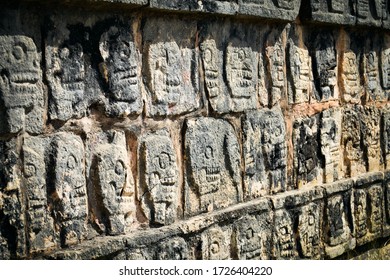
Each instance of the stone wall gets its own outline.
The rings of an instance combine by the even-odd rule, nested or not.
[[[4,1],[0,10],[0,194],[0,259],[317,259],[348,258],[359,252],[382,247],[390,236],[390,33],[390,0],[327,1],[309,0],[212,0],[202,1],[128,0],[30,1]]]

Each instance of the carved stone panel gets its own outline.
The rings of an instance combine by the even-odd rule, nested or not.
[[[386,5],[385,0],[357,0],[356,7],[357,25],[361,25],[376,26],[380,27],[382,25],[382,21],[384,9],[385,5]]]
[[[143,64],[147,93],[146,108],[147,116],[151,117],[177,115],[194,111],[199,107],[200,99],[198,81],[198,53],[195,47],[195,40],[196,26],[195,22],[167,21],[160,19],[147,19],[144,29],[144,59]]]
[[[342,114],[341,109],[337,108],[332,108],[323,111],[321,117],[320,133],[321,151],[322,155],[324,156],[325,162],[324,178],[326,183],[329,183],[338,180],[340,177],[341,166],[340,165],[342,158],[340,151],[341,132],[341,128]]]
[[[176,156],[171,138],[167,130],[161,130],[154,133],[147,134],[142,137],[139,147],[140,166],[139,175],[140,182],[138,195],[144,212],[151,223],[162,225],[166,225],[175,222],[177,216],[178,196],[178,169]]]
[[[74,44],[64,44],[57,47],[51,45],[47,45],[45,50],[46,60],[46,75],[50,91],[49,108],[50,119],[65,121],[73,117],[80,117],[84,114],[86,109],[85,98],[85,88],[86,84],[85,80],[86,76],[85,69],[84,53],[82,45],[78,43]]]
[[[367,195],[365,190],[361,189],[358,189],[354,191],[354,201],[355,205],[354,210],[355,211],[354,215],[355,229],[356,233],[355,234],[357,241],[358,245],[360,243],[362,239],[366,236],[368,231],[368,227],[367,222],[368,222],[367,211]]]
[[[271,258],[271,252],[272,230],[271,226],[272,222],[272,217],[270,212],[265,212],[254,215],[247,215],[240,219],[235,223],[234,236],[233,241],[237,256],[238,259],[243,260],[267,260]]]
[[[303,257],[310,259],[316,259],[320,258],[321,254],[321,245],[320,225],[322,216],[321,215],[320,205],[314,203],[310,203],[301,208],[301,213],[299,217],[298,228],[299,239],[299,243]]]
[[[174,237],[162,241],[158,244],[158,248],[156,254],[156,259],[159,260],[188,260],[189,258],[189,251],[188,246],[186,242],[183,238],[179,237]]]
[[[390,234],[390,187],[389,176],[389,172],[385,173],[384,193],[384,203],[385,205],[383,217],[384,217],[383,230],[384,236],[389,236]]]
[[[265,54],[267,68],[268,80],[270,95],[270,104],[273,105],[277,104],[281,98],[285,96],[286,83],[285,66],[285,50],[280,37],[277,41],[273,40],[274,35],[271,33],[269,36],[266,47],[266,56]]]
[[[310,0],[310,5],[303,7],[303,18],[308,20],[327,23],[336,24],[343,24],[354,25],[356,21],[355,15],[352,12],[351,1],[337,0]]]
[[[208,229],[201,233],[202,247],[202,260],[226,260],[230,259],[230,239],[231,231],[227,228],[222,228],[218,226],[214,226]]]
[[[297,46],[292,42],[290,42],[289,45],[288,57],[289,65],[290,81],[291,83],[288,90],[288,100],[289,104],[296,104],[301,103],[308,102],[313,91],[313,84],[311,60],[308,50]]]
[[[94,186],[95,190],[95,200],[98,202],[90,202],[91,207],[95,217],[101,221],[99,223],[104,224],[108,234],[120,234],[125,232],[127,227],[131,226],[134,220],[135,216],[134,189],[134,183],[131,172],[129,168],[125,135],[122,131],[109,130],[101,133],[101,142],[95,148],[92,167],[94,168],[96,174],[94,174],[97,181]]]
[[[366,165],[364,160],[363,151],[361,136],[362,125],[361,122],[361,110],[362,112],[361,106],[345,107],[343,113],[342,130],[342,134],[341,144],[343,149],[344,157],[343,168],[343,172],[345,177],[353,177],[366,172]]]
[[[244,141],[243,148],[244,152],[245,168],[244,178],[245,186],[245,197],[250,198],[254,198],[265,195],[284,191],[286,188],[287,173],[286,175],[287,157],[286,130],[283,116],[280,108],[274,106],[274,109],[263,109],[259,111],[254,111],[248,112],[243,120]]]
[[[380,139],[380,110],[373,106],[364,106],[361,116],[362,124],[362,136],[363,150],[367,158],[367,171],[376,171],[381,170],[382,164],[381,146]]]
[[[388,109],[384,109],[382,115],[382,123],[383,125],[381,135],[382,139],[383,153],[385,165],[386,169],[389,169],[390,165],[390,112]]]
[[[390,89],[390,48],[384,48],[381,50],[380,59],[380,73],[381,83],[382,87],[385,92],[384,94],[387,98],[389,97]]]
[[[269,18],[287,20],[291,21],[297,17],[299,10],[300,5],[300,1],[296,0],[278,0],[274,1],[270,0],[238,0],[239,8],[238,14],[257,16],[264,18]]]
[[[363,59],[365,82],[365,87],[367,98],[368,100],[379,101],[383,101],[387,99],[385,93],[381,88],[379,68],[379,59],[376,50],[371,50],[364,55]]]
[[[223,94],[222,90],[223,85],[222,68],[222,52],[217,48],[215,40],[209,39],[202,42],[200,46],[201,51],[202,51],[201,55],[203,63],[206,87],[208,94],[209,99],[217,98],[219,95]]]
[[[40,57],[34,42],[31,38],[24,36],[19,35],[15,36],[0,36],[0,102],[0,107],[4,112],[6,126],[3,132],[16,133],[23,129],[29,133],[36,134],[42,132],[44,121],[44,97],[42,81],[42,72],[40,68]]]
[[[325,216],[325,252],[328,257],[333,258],[342,254],[352,249],[356,246],[356,240],[353,235],[352,226],[350,219],[350,215],[354,212],[353,198],[351,196],[352,181],[341,181],[339,184],[330,185],[324,186],[327,194]]]
[[[295,238],[294,225],[290,216],[289,212],[283,209],[275,210],[275,225],[273,241],[274,245],[274,257],[277,259],[294,259],[298,257],[297,247]]]
[[[321,173],[321,164],[319,140],[319,135],[320,115],[318,114],[311,117],[302,118],[295,120],[293,127],[293,141],[294,153],[293,157],[294,167],[294,180],[297,187],[304,185],[311,182],[314,183],[318,180]]]
[[[80,137],[69,133],[59,133],[54,136],[52,141],[53,153],[53,164],[51,167],[53,176],[53,185],[49,193],[50,199],[53,209],[55,221],[60,230],[61,245],[65,246],[76,243],[85,237],[85,225],[87,217],[87,208],[86,183],[84,169],[84,146]]]
[[[330,32],[323,31],[319,33],[315,32],[316,33],[313,45],[311,50],[313,61],[313,73],[316,92],[316,98],[320,101],[332,100],[338,98],[337,75],[337,55],[335,47],[335,40]]]
[[[353,51],[349,50],[344,52],[342,56],[341,73],[342,82],[341,83],[342,98],[344,102],[349,103],[360,103],[360,99],[362,94],[362,90],[360,77],[359,70],[359,61],[356,54]]]
[[[23,167],[24,181],[27,197],[27,207],[26,211],[27,215],[28,232],[28,236],[27,236],[31,253],[41,251],[56,246],[56,242],[54,233],[53,222],[48,209],[47,190],[47,172],[46,163],[49,156],[44,152],[47,150],[50,138],[29,137],[24,140],[23,151]]]
[[[240,150],[236,134],[232,126],[227,122],[223,120],[210,118],[200,118],[187,121],[187,127],[184,144],[185,148],[186,172],[185,203],[185,215],[192,215],[201,212],[211,211],[214,209],[223,208],[236,203],[242,201],[242,192],[240,168],[241,164],[240,159]]]
[[[109,97],[109,102],[107,110],[109,115],[118,116],[125,116],[139,113],[142,109],[142,99],[140,85],[140,53],[136,47],[129,27],[113,27],[101,35],[99,46],[99,50],[104,62],[104,66],[107,72],[108,87],[110,92]]]
[[[382,236],[382,227],[384,219],[383,218],[383,210],[384,196],[383,189],[381,184],[375,184],[368,189],[368,206],[369,212],[368,226],[371,233],[376,237]]]

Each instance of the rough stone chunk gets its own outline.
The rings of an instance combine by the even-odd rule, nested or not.
[[[55,135],[52,140],[53,154],[54,158],[52,167],[53,181],[53,186],[49,193],[50,199],[53,209],[55,221],[60,230],[61,245],[66,246],[76,243],[85,238],[85,227],[87,216],[87,208],[86,183],[84,169],[84,146],[80,137],[69,133],[61,133]]]
[[[314,41],[311,46],[311,52],[313,60],[313,72],[316,94],[315,93],[316,98],[320,101],[324,101],[338,99],[337,74],[337,55],[335,47],[335,41],[333,36],[331,32],[325,31],[321,31],[318,33],[316,29],[315,34],[312,36]]]
[[[161,241],[158,245],[157,256],[156,260],[188,260],[189,258],[189,253],[188,246],[186,242],[183,238],[179,237],[176,237]]]
[[[325,163],[324,178],[326,183],[337,181],[340,177],[342,155],[340,151],[341,133],[342,125],[341,127],[342,115],[341,109],[337,108],[332,108],[323,111],[321,117],[320,134],[321,150],[323,157],[324,155]]]
[[[243,120],[244,142],[243,146],[245,163],[245,171],[244,175],[245,189],[245,198],[253,198],[284,191],[286,188],[287,173],[286,175],[287,157],[286,130],[283,116],[280,108],[276,107],[273,109],[263,109],[259,111],[254,111],[248,112]]]
[[[49,109],[50,119],[65,121],[73,117],[80,117],[84,114],[86,109],[85,98],[85,80],[86,76],[84,54],[82,45],[78,43],[74,44],[67,44],[65,43],[57,48],[51,45],[46,46],[46,75],[51,95],[49,101]]]
[[[48,210],[47,182],[47,169],[46,162],[48,162],[48,156],[47,151],[50,138],[30,137],[24,140],[23,151],[23,161],[24,179],[27,197],[27,205],[26,209],[28,229],[28,236],[27,236],[31,253],[42,251],[56,246],[56,242],[53,225],[53,220]]]
[[[125,134],[121,131],[110,130],[99,133],[99,144],[92,145],[93,150],[92,168],[95,172],[91,174],[95,176],[94,187],[94,193],[89,202],[91,209],[99,223],[103,224],[108,234],[123,234],[129,226],[131,226],[135,218],[134,185],[132,174],[129,168]]]
[[[344,157],[343,166],[343,172],[345,177],[353,177],[366,172],[366,165],[364,159],[363,152],[363,148],[361,144],[361,132],[362,128],[360,111],[362,111],[361,106],[358,105],[350,107],[345,107],[343,111],[342,131],[341,135],[342,135],[341,143],[343,150]]]
[[[353,249],[356,245],[356,240],[353,234],[352,227],[349,218],[351,211],[353,212],[352,198],[352,194],[351,190],[353,183],[352,181],[340,181],[340,182],[325,186],[326,196],[326,204],[325,219],[326,223],[325,228],[325,252],[328,257],[333,258],[337,257],[345,252]]]
[[[140,142],[139,149],[139,160],[140,164],[139,175],[140,182],[138,195],[141,202],[142,208],[146,216],[152,224],[165,225],[170,224],[175,222],[177,216],[178,196],[178,169],[175,151],[168,130],[161,130],[154,133],[150,133],[143,136]]]
[[[1,111],[0,115],[4,118],[5,124],[0,125],[2,131],[8,133],[16,133],[23,129],[29,133],[37,134],[42,131],[44,123],[44,97],[42,79],[42,72],[40,68],[40,58],[34,41],[29,37],[17,35],[18,36],[0,36],[0,101],[1,99],[0,107]]]
[[[351,1],[339,0],[312,0],[308,1],[303,1],[302,5],[303,17],[304,19],[317,22],[345,25],[354,25],[356,22],[356,18],[354,13],[352,12]]]
[[[307,102],[310,100],[310,97],[313,92],[313,82],[311,60],[308,50],[297,46],[290,40],[289,45],[288,54],[289,68],[288,72],[291,76],[289,80],[290,82],[288,92],[288,104],[295,104]]]
[[[109,97],[109,102],[106,109],[110,116],[126,116],[140,113],[143,105],[140,87],[140,69],[140,54],[134,43],[133,37],[130,31],[130,27],[117,27],[113,26],[106,32],[102,34],[99,44],[99,49],[104,62],[104,66],[107,72],[108,87],[110,92]]]
[[[314,183],[318,181],[321,174],[321,165],[319,136],[320,115],[318,114],[311,117],[306,117],[298,119],[294,122],[293,131],[293,141],[294,153],[293,157],[294,167],[294,180],[297,187],[299,187],[308,183]]]
[[[360,83],[359,64],[356,53],[350,50],[348,50],[343,53],[342,57],[341,74],[342,81],[340,89],[341,89],[343,101],[347,103],[360,103],[360,100],[363,90]]]
[[[202,260],[226,260],[230,259],[230,254],[231,248],[230,250],[231,229],[227,228],[222,228],[218,226],[214,226],[208,229],[201,233],[202,247]]]
[[[223,120],[210,118],[200,118],[187,121],[187,127],[184,144],[185,148],[186,170],[185,203],[185,214],[189,216],[201,212],[211,211],[214,209],[224,208],[235,203],[242,201],[242,192],[240,166],[241,166],[240,155],[240,149],[235,131],[229,123]]]
[[[199,106],[200,101],[198,79],[198,53],[195,47],[196,24],[193,22],[174,20],[167,21],[162,19],[147,19],[143,32],[144,36],[144,59],[143,63],[146,86],[147,86],[147,116],[152,117],[178,115],[190,112],[196,110]]]
[[[271,258],[271,252],[272,248],[271,244],[272,238],[272,216],[271,212],[265,212],[252,215],[247,215],[238,220],[234,223],[235,228],[233,241],[235,245],[236,254],[238,259],[243,260],[266,260]]]

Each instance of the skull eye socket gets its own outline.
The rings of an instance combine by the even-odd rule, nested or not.
[[[70,170],[71,170],[75,169],[77,162],[76,158],[74,157],[76,156],[70,155],[68,158],[67,165]]]
[[[33,176],[36,175],[36,169],[35,165],[31,163],[27,163],[24,169],[26,177],[28,178]]]
[[[125,172],[124,163],[122,161],[118,160],[117,161],[115,165],[115,173],[118,175],[123,175]]]
[[[206,63],[210,63],[212,60],[212,51],[210,49],[206,49],[204,53],[204,59]]]
[[[25,48],[22,47],[24,46],[16,45],[13,49],[12,54],[14,58],[18,61],[21,61],[25,60],[26,54]]]
[[[254,237],[254,233],[253,229],[248,229],[246,233],[246,238],[248,239],[252,239]]]
[[[212,147],[211,146],[207,146],[205,150],[205,155],[206,159],[210,159],[214,157],[214,152]]]
[[[220,250],[220,246],[218,242],[216,241],[214,241],[210,246],[210,252],[213,254],[218,254]]]

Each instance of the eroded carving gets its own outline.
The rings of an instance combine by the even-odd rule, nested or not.
[[[367,161],[368,165],[367,167],[368,171],[380,170],[381,166],[380,128],[380,110],[373,106],[366,106],[362,108],[361,119],[361,128],[363,147],[365,153],[367,157]]]
[[[172,141],[167,130],[161,130],[155,133],[149,134],[143,137],[140,145],[139,152],[141,164],[141,169],[140,178],[141,182],[139,195],[143,205],[143,209],[147,216],[150,222],[162,225],[170,224],[176,221],[176,211],[178,199],[178,170],[177,163]]]
[[[383,190],[381,185],[374,185],[368,189],[369,212],[369,221],[368,223],[369,229],[372,234],[379,235],[382,233],[383,215],[383,203],[384,197]]]
[[[5,107],[6,122],[7,124],[6,132],[15,133],[23,129],[30,133],[41,133],[44,121],[44,97],[42,85],[42,73],[40,69],[40,60],[35,43],[31,38],[24,36],[0,36],[0,84],[1,100]]]
[[[188,260],[189,258],[189,252],[187,244],[183,238],[179,237],[174,237],[167,240],[162,241],[158,246],[157,255],[157,259],[160,260]]]
[[[221,64],[219,51],[214,40],[210,39],[211,40],[206,40],[202,43],[200,47],[202,51],[202,58],[204,67],[205,75],[205,82],[209,97],[210,98],[214,98],[220,95],[222,84],[222,75],[220,67]]]
[[[324,178],[326,183],[335,181],[339,179],[341,155],[340,151],[341,131],[341,118],[342,120],[341,110],[337,108],[327,109],[322,112],[320,133],[321,151],[325,159],[325,171]]]
[[[356,233],[356,237],[358,240],[366,235],[368,231],[367,220],[367,196],[365,191],[361,189],[359,189],[354,192],[355,212],[355,221]]]
[[[386,93],[386,94],[388,98],[390,87],[390,48],[386,48],[388,49],[383,49],[381,52],[380,64],[381,76],[381,80],[382,86]]]
[[[111,115],[120,116],[124,116],[140,112],[142,106],[141,95],[139,80],[140,73],[139,72],[140,56],[133,40],[133,36],[127,28],[121,27],[112,27],[101,36],[99,47],[107,72],[107,76],[108,84],[111,95],[111,103],[108,110]]]
[[[188,127],[185,136],[185,149],[187,165],[186,208],[187,213],[210,211],[214,209],[223,208],[227,206],[241,201],[242,197],[240,167],[239,147],[237,139],[232,126],[227,121],[210,118],[198,118],[200,119],[188,121]]]
[[[364,56],[365,76],[365,85],[366,91],[368,95],[367,98],[376,101],[384,100],[385,98],[384,93],[381,87],[379,79],[379,66],[378,57],[376,51],[370,51],[369,53]]]
[[[73,117],[81,117],[86,108],[83,108],[85,89],[85,75],[84,54],[82,46],[79,44],[69,45],[71,44],[65,44],[59,47],[47,46],[46,49],[46,75],[50,89],[51,97],[49,105],[50,118],[53,120],[60,120],[65,121]]]
[[[320,232],[320,208],[318,204],[314,203],[310,203],[310,204],[303,206],[299,218],[298,226],[299,242],[302,254],[306,258],[314,259],[318,259],[321,253]]]
[[[201,236],[202,242],[202,260],[226,260],[230,259],[230,236],[226,233],[226,231],[217,226],[212,227],[203,232]]]
[[[311,117],[306,117],[295,121],[293,129],[294,162],[294,166],[295,182],[298,187],[310,182],[315,182],[320,174],[320,165],[318,137],[319,129],[319,116],[318,114]]]
[[[281,110],[276,107],[272,110],[266,109],[259,111],[248,112],[243,122],[244,136],[245,172],[245,181],[246,197],[253,198],[273,193],[284,191],[286,187],[286,173],[287,159],[286,132],[284,120]]]
[[[120,234],[125,232],[126,227],[131,225],[134,219],[135,214],[134,199],[134,184],[130,170],[129,170],[125,136],[123,132],[111,130],[106,132],[107,142],[99,145],[96,149],[96,157],[97,165],[95,166],[98,179],[97,196],[100,201],[102,209],[100,208],[102,221],[105,225],[109,234]]]
[[[289,61],[290,69],[292,84],[292,88],[289,92],[288,97],[289,104],[294,104],[301,103],[309,101],[312,90],[312,80],[311,65],[311,61],[308,50],[301,48],[290,42],[289,49]]]
[[[295,241],[292,221],[290,215],[286,210],[281,209],[276,211],[275,212],[275,222],[274,243],[275,257],[278,259],[293,259],[297,257],[296,241]]]
[[[274,45],[268,46],[266,48],[266,56],[268,69],[267,69],[270,76],[271,90],[271,97],[270,104],[275,105],[281,99],[284,94],[285,86],[285,54],[283,46],[281,42],[277,41]]]
[[[85,237],[85,226],[87,214],[86,182],[84,172],[84,148],[82,140],[77,136],[65,133],[59,133],[53,137],[52,145],[53,147],[54,165],[51,167],[54,168],[54,183],[53,188],[49,194],[53,205],[54,217],[60,229],[61,246],[65,246],[76,243]]]
[[[362,95],[362,89],[360,85],[360,78],[358,62],[356,55],[353,51],[345,51],[342,57],[342,67],[341,71],[342,77],[342,81],[341,86],[343,94],[343,100],[348,103],[360,103],[361,93]]]

